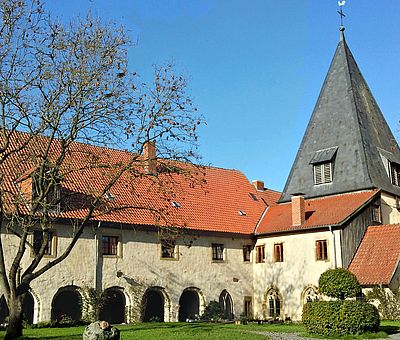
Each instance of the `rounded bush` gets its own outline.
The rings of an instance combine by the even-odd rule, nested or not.
[[[321,274],[319,281],[319,291],[324,294],[331,297],[336,298],[343,300],[347,298],[357,297],[356,296],[361,293],[361,287],[355,275],[345,269],[341,268],[337,268],[335,269],[330,269]]]
[[[302,320],[308,332],[321,335],[332,336],[340,336],[348,334],[359,334],[367,332],[376,332],[379,330],[380,320],[377,308],[371,304],[361,301],[348,300],[344,301],[319,301],[306,303],[303,308]]]

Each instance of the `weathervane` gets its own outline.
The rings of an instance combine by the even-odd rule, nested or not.
[[[345,5],[346,1],[344,0],[342,1],[338,1],[338,4],[340,8],[340,11],[337,11],[340,16],[340,30],[343,31],[344,31],[343,21],[343,17],[345,17],[345,14],[343,12],[343,6]]]

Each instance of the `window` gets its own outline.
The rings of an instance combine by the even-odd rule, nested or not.
[[[314,168],[314,184],[317,185],[328,183],[332,182],[332,163],[330,162],[326,162],[328,163],[315,164],[313,168]]]
[[[54,233],[53,231],[49,231],[35,230],[33,236],[33,247],[35,255],[38,254],[43,243],[45,235],[47,234],[47,240],[44,251],[44,255],[54,255],[55,253],[55,248],[53,245],[53,241],[56,239],[53,239]]]
[[[176,244],[175,240],[167,239],[163,239],[165,240],[161,240],[161,258],[166,259],[175,259],[177,254],[175,250],[176,246]]]
[[[266,295],[268,310],[268,317],[272,318],[276,318],[280,317],[281,313],[281,299],[278,292],[274,289],[271,289]]]
[[[303,292],[303,304],[319,300],[317,287],[312,286],[308,286]]]
[[[393,185],[400,186],[400,164],[394,163],[395,162],[390,162],[390,173],[391,181]]]
[[[224,244],[222,244],[212,243],[212,260],[215,261],[223,261],[224,259]]]
[[[112,255],[117,256],[118,254],[118,246],[119,240],[118,236],[102,236],[102,255]]]
[[[372,221],[375,222],[381,223],[381,216],[380,205],[378,204],[374,204],[371,206],[372,214]]]
[[[256,247],[256,263],[261,263],[265,262],[265,245],[261,245]]]
[[[337,151],[339,147],[335,146],[330,148],[319,150],[314,153],[312,158],[309,163],[313,165],[314,181],[314,185],[318,185],[332,182],[333,176],[333,166]]]
[[[283,244],[281,243],[277,244],[274,244],[274,262],[283,262]]]
[[[244,299],[244,314],[247,318],[251,319],[252,317],[252,297],[250,296],[245,296]]]
[[[327,240],[320,240],[316,241],[316,257],[317,261],[324,261],[328,259],[327,242]]]
[[[246,262],[250,262],[251,260],[251,252],[252,246],[250,245],[244,245],[243,248],[243,261]]]

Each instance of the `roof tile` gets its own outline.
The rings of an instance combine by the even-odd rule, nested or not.
[[[303,225],[297,226],[292,226],[292,202],[284,203],[269,207],[262,219],[256,231],[256,234],[273,233],[278,232],[302,230],[321,226],[336,225],[342,222],[356,211],[379,192],[378,190],[370,190],[365,191],[329,196],[305,200],[305,208],[306,220]]]
[[[142,225],[169,225],[209,231],[252,234],[259,220],[266,208],[266,203],[273,206],[281,194],[270,190],[258,192],[240,171],[209,167],[199,167],[185,163],[174,163],[189,171],[190,176],[173,173],[159,173],[158,176],[146,175],[143,170],[143,164],[122,176],[109,191],[111,199],[104,198],[105,206],[97,211],[93,219],[115,223]],[[128,152],[79,143],[72,143],[63,164],[64,178],[61,184],[63,201],[60,217],[67,218],[85,218],[91,198],[100,193],[108,182],[110,174],[128,162],[134,155]],[[35,157],[41,154],[46,141],[46,137],[38,137],[28,148],[10,156],[3,165],[6,180],[2,184],[8,191],[16,193],[19,185],[15,180],[22,178],[35,167]],[[12,142],[12,147],[16,147],[25,134],[18,132]],[[52,143],[52,154],[56,155],[60,150],[59,140]],[[178,202],[181,207],[173,207],[172,201]],[[106,164],[114,167],[99,167],[98,164]],[[159,160],[161,162],[171,165],[171,161]],[[238,210],[244,211],[245,215],[239,215]],[[253,194],[258,200],[252,199]]]
[[[361,285],[390,284],[394,272],[398,264],[400,253],[400,224],[369,226],[349,267],[350,271],[357,276]]]

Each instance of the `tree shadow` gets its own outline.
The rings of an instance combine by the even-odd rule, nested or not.
[[[384,332],[388,334],[388,335],[395,334],[399,333],[400,329],[400,327],[398,326],[390,325],[386,325],[384,326],[380,326],[380,328],[379,330]]]

